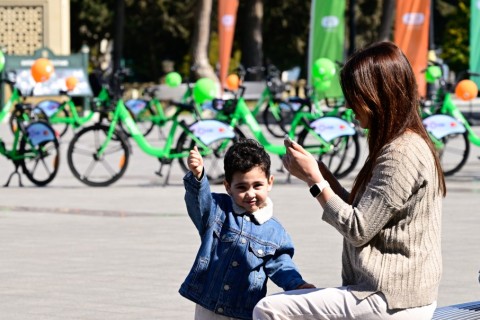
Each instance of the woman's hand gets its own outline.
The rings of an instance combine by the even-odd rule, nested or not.
[[[285,145],[287,148],[287,152],[282,161],[285,167],[291,174],[310,185],[320,182],[323,178],[321,174],[319,169],[317,160],[308,152],[301,146],[297,143],[292,143],[294,144],[288,146],[286,142]]]
[[[203,169],[203,159],[198,150],[197,146],[194,146],[194,147],[190,152],[187,160],[189,169],[197,179],[198,181],[202,177]]]

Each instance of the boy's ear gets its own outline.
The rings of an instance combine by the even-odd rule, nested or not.
[[[226,190],[229,195],[231,195],[231,188],[229,183],[225,180],[224,179],[223,183]]]
[[[268,191],[271,191],[273,186],[274,178],[274,177],[272,174],[268,180]]]

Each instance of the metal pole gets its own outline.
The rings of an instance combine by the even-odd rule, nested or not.
[[[352,55],[355,51],[355,37],[356,33],[355,26],[355,0],[350,0],[349,3],[349,11],[350,15],[349,20],[349,45],[348,56]]]
[[[124,0],[116,0],[115,20],[114,31],[114,37],[113,60],[113,73],[120,69],[123,49],[124,32],[125,12],[125,5]]]
[[[429,35],[429,50],[435,50],[434,29],[434,0],[431,0],[430,3],[430,8]]]

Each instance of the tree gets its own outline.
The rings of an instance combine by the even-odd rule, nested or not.
[[[382,16],[382,7],[380,4],[380,0],[356,0],[355,17],[356,34],[355,39],[355,48],[361,48],[366,46],[378,40],[379,38],[380,24]]]
[[[440,57],[448,64],[451,70],[458,72],[467,70],[469,65],[469,32],[470,10],[470,1],[464,0],[460,0],[450,4],[449,1],[438,1],[437,5],[438,15],[435,24],[438,44],[441,49]]]
[[[208,48],[210,33],[210,25],[212,6],[212,0],[198,0],[196,8],[194,30],[192,42],[192,55],[195,68],[195,72],[198,77],[206,77],[214,79],[218,79],[208,59]]]
[[[269,9],[265,11],[263,22],[263,36],[266,40],[263,44],[264,59],[266,63],[273,63],[282,70],[290,69],[295,66],[306,66],[307,62],[308,42],[311,1],[295,0],[284,1],[270,0],[264,0],[264,7]],[[306,73],[305,67],[301,70]]]
[[[87,45],[90,49],[91,57],[95,57],[92,62],[94,67],[96,67],[100,64],[96,58],[100,55],[100,44],[103,39],[111,39],[112,35],[113,13],[111,9],[113,5],[113,1],[109,0],[105,1],[91,0],[71,0],[70,6],[71,10],[71,46],[72,52],[77,52],[81,49],[82,45]]]
[[[197,1],[191,0],[180,1],[158,0],[126,0],[126,17],[124,55],[126,65],[134,71],[135,81],[152,81],[159,82],[161,77],[173,70],[179,71],[186,58],[190,54],[192,31],[195,17],[194,10]],[[189,70],[183,70],[184,74]]]
[[[379,29],[378,40],[381,41],[391,40],[393,22],[394,18],[395,6],[395,0],[383,0],[381,19]]]
[[[241,4],[238,15],[239,18],[236,30],[241,30],[241,35],[240,39],[242,56],[241,58],[242,64],[245,68],[263,66],[263,34],[262,30],[263,14],[263,0],[245,0],[243,7]],[[247,73],[247,80],[261,80],[261,74],[252,75]]]

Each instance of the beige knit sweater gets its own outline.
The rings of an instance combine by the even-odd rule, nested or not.
[[[354,295],[361,300],[376,292],[381,292],[385,295],[389,309],[397,309],[424,306],[436,301],[442,270],[441,243],[441,214],[442,196],[439,191],[434,159],[425,142],[415,133],[406,133],[385,147],[376,164],[372,178],[363,193],[357,195],[353,206],[345,202],[347,194],[332,197],[327,203],[322,218],[338,230],[344,237],[342,260],[342,271],[343,285],[349,286]]]

